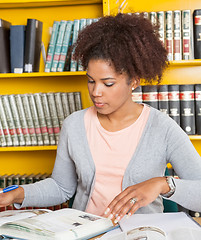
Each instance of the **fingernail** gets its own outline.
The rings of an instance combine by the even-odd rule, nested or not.
[[[107,217],[110,219],[112,219],[114,217],[113,214],[111,214]]]
[[[127,214],[126,216],[126,220],[127,219],[131,216]]]
[[[118,214],[116,214],[115,217],[116,219],[118,216]]]
[[[115,225],[120,219],[120,216],[118,216],[114,221]]]
[[[130,217],[131,215],[130,211],[127,216]]]
[[[104,213],[105,215],[108,214],[108,213],[110,210],[108,207]]]

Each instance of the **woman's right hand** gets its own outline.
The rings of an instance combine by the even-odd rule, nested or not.
[[[24,190],[23,188],[19,186],[17,189],[4,193],[1,193],[0,196],[0,207],[4,207],[14,203],[18,203],[21,204],[23,202],[24,198]],[[0,191],[2,190],[1,188]]]

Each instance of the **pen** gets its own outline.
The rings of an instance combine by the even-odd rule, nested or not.
[[[0,191],[0,193],[5,193],[13,190],[18,188],[20,186],[16,185],[11,185],[13,186],[9,186]]]

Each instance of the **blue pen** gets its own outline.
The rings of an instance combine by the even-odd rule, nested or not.
[[[9,186],[0,191],[0,193],[5,193],[13,190],[18,188],[20,186],[16,185],[12,185],[10,186]]]

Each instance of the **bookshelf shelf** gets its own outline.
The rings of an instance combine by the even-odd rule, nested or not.
[[[175,66],[179,67],[182,66],[180,67],[189,66],[201,66],[201,59],[198,59],[194,60],[188,60],[174,61],[170,61],[170,66]]]
[[[52,150],[56,150],[57,148],[57,146],[25,146],[23,147],[2,147],[0,148],[0,152],[8,152],[23,151],[37,151]]]

